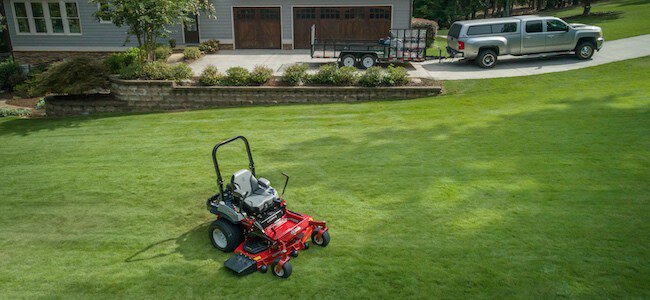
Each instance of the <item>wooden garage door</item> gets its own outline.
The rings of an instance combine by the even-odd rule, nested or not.
[[[235,47],[239,49],[280,49],[282,41],[281,38],[281,25],[280,8],[268,7],[233,7],[234,17]]]
[[[365,7],[294,7],[294,44],[296,49],[305,49],[309,48],[310,42],[310,29],[312,25],[316,24],[316,32],[317,38],[321,40],[325,39],[338,40],[344,39],[351,40],[377,40],[388,35],[391,25],[391,20],[392,12],[391,7],[385,6],[369,6]]]

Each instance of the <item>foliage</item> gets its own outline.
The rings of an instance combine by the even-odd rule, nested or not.
[[[200,43],[199,50],[206,53],[215,53],[219,51],[219,40],[210,39],[212,40],[205,41]]]
[[[20,108],[14,108],[2,107],[4,108],[0,108],[0,117],[16,116],[23,117],[31,115],[32,111],[28,109]]]
[[[18,63],[12,60],[8,60],[0,62],[0,89],[9,90],[13,90],[15,86],[25,81],[27,77],[22,68]]]
[[[380,86],[384,84],[384,79],[386,75],[384,71],[381,67],[376,66],[367,69],[359,78],[359,85],[366,87],[375,87]]]
[[[208,65],[202,72],[198,80],[198,84],[205,86],[212,86],[219,85],[223,77],[223,75],[218,71],[217,67],[216,67],[212,65]]]
[[[386,69],[387,73],[384,79],[384,84],[391,86],[400,85],[405,85],[410,82],[409,75],[408,77],[408,72],[405,68],[400,66],[396,67],[391,65]]]
[[[413,29],[422,29],[426,30],[426,44],[427,48],[432,46],[435,40],[435,36],[438,29],[438,25],[435,21],[418,18],[412,20],[411,27]]]
[[[193,71],[187,64],[183,63],[178,63],[171,66],[171,71],[172,77],[171,79],[177,81],[191,79],[194,75]]]
[[[250,77],[250,72],[246,69],[242,67],[232,67],[226,70],[226,75],[223,80],[226,85],[239,86],[248,85]]]
[[[138,63],[144,59],[144,51],[139,48],[134,47],[124,52],[114,53],[105,59],[104,62],[110,74],[118,74],[122,69],[132,65],[133,64]]]
[[[190,60],[194,60],[200,58],[201,54],[201,51],[196,47],[188,47],[184,49],[183,54],[185,59]]]
[[[210,17],[214,16],[215,10],[211,1],[199,0],[140,0],[136,1],[130,0],[89,0],[93,3],[97,3],[101,8],[94,14],[97,19],[110,19],[117,27],[127,27],[129,34],[135,36],[139,46],[143,48],[147,54],[147,60],[152,61],[155,57],[154,52],[157,38],[162,37],[168,37],[170,32],[169,28],[173,28],[174,26],[191,20],[190,15],[197,14],[204,12]]]
[[[33,98],[41,95],[43,94],[38,94],[36,88],[35,90],[35,85],[32,80],[28,80],[15,86],[14,91],[15,95],[20,97],[23,98]]]
[[[306,80],[308,76],[307,75],[308,65],[304,64],[295,64],[287,67],[282,77],[282,82],[288,85],[295,86],[303,84]]]
[[[176,48],[177,44],[177,43],[176,39],[172,39],[174,38],[168,40],[169,47],[170,46],[172,48]]]
[[[255,67],[251,73],[250,76],[249,80],[251,84],[263,85],[264,84],[270,80],[273,74],[273,70],[267,67],[263,66],[255,66]]]
[[[357,68],[350,66],[345,66],[338,69],[338,71],[335,75],[334,82],[332,82],[336,85],[343,86],[352,86],[358,83],[358,77]]]
[[[155,59],[161,61],[166,61],[172,53],[172,51],[171,47],[163,45],[158,45],[154,51]]]
[[[107,88],[108,86],[108,72],[105,66],[99,61],[86,57],[78,57],[53,64],[44,72],[36,76],[34,80],[34,92],[37,94],[55,93],[60,94],[82,94],[93,90]]]
[[[327,64],[320,66],[318,72],[309,77],[309,83],[318,84],[334,84],[336,77],[337,72],[338,73],[339,69],[338,65],[334,63],[330,64]]]
[[[157,61],[149,62],[143,65],[141,74],[139,79],[152,80],[170,80],[174,78],[172,68],[168,63]]]
[[[37,103],[34,108],[40,110],[45,109],[46,102],[44,98],[41,98]]]
[[[127,80],[131,80],[140,78],[142,75],[143,69],[142,64],[138,63],[137,63],[130,65],[123,68],[119,70],[119,77],[122,79]]]

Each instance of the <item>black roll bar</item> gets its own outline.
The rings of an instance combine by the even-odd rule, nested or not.
[[[240,135],[223,141],[215,145],[212,151],[212,156],[215,169],[217,176],[217,183],[218,183],[221,200],[223,200],[223,179],[219,168],[216,154],[218,149],[222,146],[237,140],[240,139],[244,142],[249,160],[249,168],[254,176],[256,176],[254,163],[251,152],[250,148],[249,143],[245,137]]]

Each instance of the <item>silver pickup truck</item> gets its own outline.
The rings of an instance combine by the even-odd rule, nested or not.
[[[452,57],[462,57],[469,60],[475,60],[480,67],[491,68],[495,66],[499,55],[523,55],[556,52],[575,52],[576,57],[581,60],[590,59],[594,53],[602,48],[604,40],[601,27],[578,24],[568,24],[559,18],[538,16],[519,16],[505,18],[459,21],[452,24],[447,37],[448,42],[447,51]]]

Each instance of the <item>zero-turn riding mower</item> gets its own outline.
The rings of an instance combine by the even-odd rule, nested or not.
[[[218,217],[209,227],[209,237],[214,247],[224,252],[236,252],[234,256],[225,261],[224,265],[236,273],[244,276],[258,270],[264,273],[270,268],[275,275],[284,278],[290,277],[292,271],[289,257],[297,257],[300,250],[309,248],[309,238],[314,244],[324,247],[328,245],[330,238],[325,222],[314,220],[311,216],[289,210],[283,197],[290,176],[281,173],[287,178],[280,196],[267,179],[256,177],[255,168],[249,144],[245,137],[237,136],[219,143],[213,148],[212,156],[220,192],[207,200],[207,209]],[[230,183],[224,188],[216,154],[220,147],[240,139],[244,142],[249,160],[249,169],[237,171],[231,178]]]

